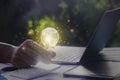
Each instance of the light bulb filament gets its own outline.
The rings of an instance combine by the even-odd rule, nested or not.
[[[59,35],[56,29],[52,28],[49,27],[49,28],[44,29],[41,34],[41,39],[42,43],[44,46],[44,47],[48,48],[55,47],[59,39]]]

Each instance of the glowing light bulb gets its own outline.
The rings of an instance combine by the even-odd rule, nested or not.
[[[55,47],[59,39],[59,34],[56,29],[48,27],[49,28],[46,28],[42,31],[41,36],[41,41],[45,48],[48,48]]]

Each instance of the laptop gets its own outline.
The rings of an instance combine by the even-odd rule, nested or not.
[[[65,72],[64,75],[64,76],[69,77],[85,77],[94,78],[95,80],[98,79],[112,80],[119,80],[120,78],[120,62],[106,61],[99,61],[99,59],[100,55],[98,53],[102,50],[110,36],[115,29],[116,24],[120,18],[120,7],[119,9],[115,9],[106,11],[103,16],[98,25],[95,31],[88,44],[86,48],[83,52],[84,53],[80,53],[77,55],[82,54],[81,57],[79,57],[78,61],[74,62],[79,64],[81,64],[76,67],[72,69]],[[111,52],[109,49],[107,52]],[[104,56],[102,56],[103,58],[104,60]],[[82,51],[81,47],[80,48]],[[119,52],[120,54],[120,49]]]
[[[53,62],[61,64],[82,64],[80,63],[84,64],[85,62],[85,65],[87,61],[89,61],[93,62],[96,57],[96,59],[100,58],[100,54],[98,54],[104,47],[107,41],[111,35],[112,33],[116,28],[116,22],[117,24],[119,17],[120,19],[120,10],[119,8],[117,9],[109,10],[105,12],[101,19],[92,36],[88,43],[87,47],[73,47],[63,46],[59,46],[55,47],[54,51],[56,52],[56,57],[52,59],[52,63]]]

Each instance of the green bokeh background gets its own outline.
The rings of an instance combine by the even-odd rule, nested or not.
[[[47,27],[51,27],[56,28],[60,35],[60,41],[59,39],[58,45],[78,46],[86,46],[99,21],[105,11],[108,10],[115,8],[118,8],[120,5],[119,6],[120,1],[118,0],[51,0],[10,0],[4,1],[6,0],[1,0],[0,5],[0,12],[1,10],[0,17],[0,41],[3,42],[12,43],[10,44],[18,45],[22,43],[25,40],[29,38],[34,40],[41,44],[41,42],[39,38],[42,30]],[[111,37],[106,46],[120,46],[120,21],[118,21],[117,26],[118,27]]]

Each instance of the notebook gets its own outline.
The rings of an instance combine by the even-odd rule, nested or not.
[[[26,68],[18,69],[11,71],[13,70],[9,71],[2,71],[1,75],[10,80],[33,80],[37,78],[39,78],[43,76],[45,76],[55,70],[59,68],[60,66],[60,65],[49,63],[51,64],[47,64],[40,62],[39,63],[35,65],[30,68]],[[1,67],[2,68],[6,68],[9,66],[5,65],[7,66]],[[3,64],[0,64],[0,66],[3,66]]]

